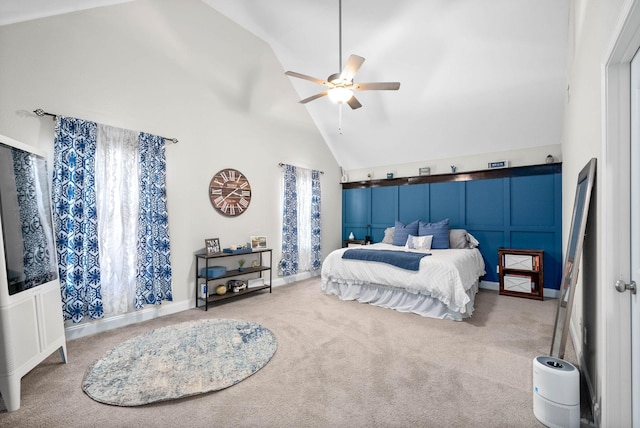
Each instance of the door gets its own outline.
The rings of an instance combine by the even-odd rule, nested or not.
[[[631,163],[630,167],[631,175],[631,182],[630,186],[631,194],[631,217],[630,221],[631,235],[631,274],[630,283],[640,284],[640,54],[636,53],[631,63]],[[632,393],[632,409],[633,427],[640,428],[640,305],[637,291],[628,290],[623,292],[631,293],[631,325]]]

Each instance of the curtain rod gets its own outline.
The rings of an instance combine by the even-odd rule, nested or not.
[[[277,165],[280,167],[281,167],[285,165],[285,163],[282,163],[282,162]],[[324,171],[319,171],[320,174],[324,174]]]
[[[42,109],[39,108],[33,111],[38,117],[51,116],[55,121],[55,118],[59,115],[46,112]],[[162,137],[162,138],[175,144],[177,144],[179,139],[175,138]]]

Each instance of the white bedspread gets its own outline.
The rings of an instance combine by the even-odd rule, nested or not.
[[[410,293],[423,294],[437,299],[443,302],[450,310],[461,313],[466,313],[466,305],[471,301],[466,291],[474,285],[480,276],[485,274],[485,266],[480,252],[476,249],[463,249],[429,250],[430,256],[422,257],[419,271],[413,271],[400,268],[384,263],[346,259],[342,259],[342,255],[348,248],[334,250],[323,262],[322,273],[322,289],[326,290],[328,282],[354,284],[377,284],[405,289]],[[413,251],[397,246],[386,244],[378,243],[363,247],[370,250],[379,249],[406,251]]]

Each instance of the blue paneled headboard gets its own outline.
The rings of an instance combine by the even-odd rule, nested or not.
[[[343,183],[343,239],[347,238],[352,231],[358,240],[370,235],[374,242],[380,242],[387,227],[393,226],[396,220],[408,223],[417,219],[433,222],[449,217],[451,228],[464,228],[480,241],[480,250],[485,261],[487,273],[483,280],[497,282],[498,248],[544,249],[544,283],[546,288],[559,289],[561,280],[562,254],[561,163],[550,164],[453,174],[399,178]]]

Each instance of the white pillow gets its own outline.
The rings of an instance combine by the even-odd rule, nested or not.
[[[392,244],[393,242],[394,235],[395,231],[395,227],[390,227],[385,229],[383,238],[382,243],[388,244]]]
[[[417,236],[409,235],[406,243],[405,248],[418,250],[427,251],[431,249],[432,240],[434,235]]]
[[[467,233],[467,238],[469,242],[469,248],[474,248],[478,247],[480,243],[479,242],[476,238],[469,233]]]

